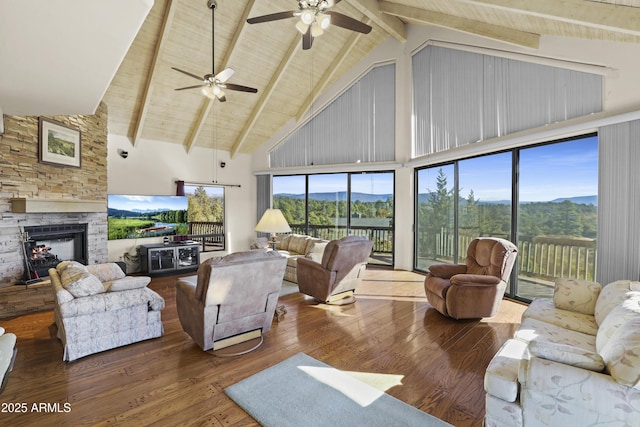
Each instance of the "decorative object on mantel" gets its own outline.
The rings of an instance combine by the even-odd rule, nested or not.
[[[19,198],[12,198],[12,213],[76,213],[99,212],[106,212],[107,210],[105,201],[62,199],[41,199]]]
[[[63,124],[43,117],[39,117],[39,161],[43,163],[81,168],[81,134],[80,130],[74,129]]]

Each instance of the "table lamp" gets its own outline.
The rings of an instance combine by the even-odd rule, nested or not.
[[[255,228],[255,231],[259,232],[270,233],[271,235],[270,241],[272,245],[273,250],[276,250],[276,233],[284,233],[291,232],[291,229],[280,209],[267,209]]]

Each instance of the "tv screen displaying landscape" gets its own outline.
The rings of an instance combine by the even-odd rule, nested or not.
[[[188,198],[184,196],[159,196],[137,195],[108,195],[108,240],[159,237],[188,234]]]

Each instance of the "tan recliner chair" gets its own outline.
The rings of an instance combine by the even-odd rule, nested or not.
[[[216,350],[260,338],[259,342],[254,348],[262,344],[262,334],[270,330],[284,275],[287,260],[275,251],[255,250],[251,251],[234,253],[223,257],[211,258],[201,264],[196,275],[178,279],[176,286],[176,303],[179,319],[183,328],[203,350]]]
[[[349,236],[338,240],[329,241],[325,249],[320,263],[307,258],[299,258],[297,262],[297,279],[300,292],[311,296],[325,303],[350,303],[355,301],[353,294],[361,281],[373,246],[373,242],[363,237],[355,236]]]
[[[517,254],[517,247],[512,243],[506,240],[498,238],[477,238],[470,243],[465,264],[442,264],[430,266],[424,284],[426,295],[429,302],[434,308],[444,315],[457,319],[471,319],[487,317],[491,317],[496,314],[505,291]]]

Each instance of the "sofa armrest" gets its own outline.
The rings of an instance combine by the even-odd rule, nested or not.
[[[462,274],[466,273],[468,267],[464,264],[437,264],[431,265],[428,269],[430,275],[438,277],[448,279],[455,275]]]
[[[527,364],[521,365],[524,369],[520,376],[521,386],[524,394],[522,400],[526,418],[547,419],[553,417],[555,425],[584,425],[607,422],[621,424],[634,425],[640,417],[640,390],[620,384],[608,375],[531,356]]]

